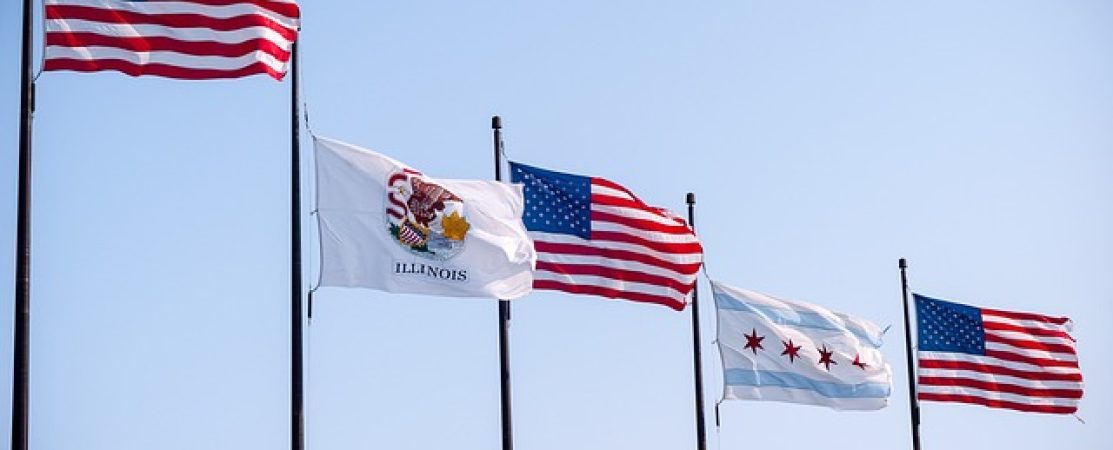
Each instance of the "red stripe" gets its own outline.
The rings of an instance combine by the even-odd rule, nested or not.
[[[593,285],[579,285],[571,284],[550,280],[539,280],[535,279],[533,285],[534,289],[542,289],[563,291],[575,294],[584,294],[642,302],[662,305],[678,311],[682,311],[686,305],[685,301],[670,297],[612,289]]]
[[[1077,354],[1075,348],[1071,345],[1047,343],[1036,341],[1022,340],[1009,338],[988,333],[985,333],[985,341],[992,342],[1004,344],[1019,348],[1044,351],[1048,352],[1075,355]]]
[[[591,203],[609,206],[633,208],[658,215],[662,215],[658,208],[651,207],[640,201],[631,198],[617,197],[612,195],[596,193],[591,193]]]
[[[688,224],[686,220],[680,217],[667,214],[663,210],[659,210],[662,214],[664,216],[668,218],[674,222],[690,230],[691,228]]]
[[[687,227],[676,225],[666,225],[652,220],[640,219],[634,217],[593,210],[590,216],[593,222],[597,221],[615,223],[650,232],[656,232],[677,235],[692,235],[692,232]]]
[[[264,27],[273,30],[289,41],[294,41],[297,31],[286,27],[266,16],[258,14],[252,14],[223,18],[218,18],[197,14],[146,14],[129,11],[100,9],[93,7],[65,5],[46,5],[45,14],[48,19],[63,20],[85,20],[105,23],[138,25],[143,24],[158,25],[176,28],[207,28],[218,31],[230,31],[253,27]]]
[[[593,256],[610,259],[632,261],[674,271],[681,274],[690,275],[697,273],[701,263],[693,263],[687,264],[664,260],[644,253],[624,250],[602,248],[584,245],[545,242],[534,240],[534,247],[538,253],[561,254],[587,256]]]
[[[592,185],[595,185],[612,189],[622,192],[629,196],[632,200],[638,204],[645,206],[646,204],[639,199],[634,193],[625,187],[609,180],[602,178],[591,178]]]
[[[592,205],[599,205],[634,209],[658,216],[675,223],[684,229],[684,231],[690,233],[690,229],[687,223],[684,219],[673,214],[668,209],[649,206],[641,202],[619,197],[602,194],[591,194],[591,201]]]
[[[639,210],[665,218],[680,225],[686,229],[689,228],[687,222],[682,218],[677,216],[667,209],[647,205],[635,196],[628,190],[612,182],[607,182],[609,187],[620,190],[625,193],[631,198],[616,197],[612,195],[594,193],[590,195],[592,204],[608,206],[629,208]]]
[[[588,275],[606,278],[611,280],[641,283],[665,287],[676,291],[681,295],[685,295],[692,290],[692,284],[686,284],[671,278],[637,271],[626,270],[586,264],[576,264],[556,263],[544,261],[536,261],[536,271],[545,271],[567,275]]]
[[[1082,373],[1058,373],[1038,371],[1024,371],[1001,366],[964,361],[953,361],[929,359],[919,359],[919,369],[939,369],[964,370],[995,375],[1000,375],[1031,380],[1046,381],[1082,381]]]
[[[293,3],[286,3],[263,0],[178,0],[180,1],[204,5],[218,6],[242,4],[250,4],[279,14],[288,17],[296,19],[301,15],[297,4]]]
[[[199,42],[178,40],[173,38],[156,36],[144,37],[120,37],[108,36],[91,33],[68,33],[52,32],[46,34],[46,44],[51,46],[74,47],[87,47],[91,46],[116,48],[138,52],[161,51],[170,51],[189,55],[235,57],[246,55],[257,51],[261,51],[271,55],[280,61],[287,62],[291,54],[268,39],[259,38],[233,44],[227,44],[210,41]]]
[[[192,80],[238,78],[258,74],[267,74],[279,81],[283,78],[284,73],[278,72],[262,62],[256,62],[244,67],[227,70],[186,68],[162,64],[150,64],[140,65],[127,61],[113,59],[81,60],[62,58],[55,58],[44,61],[44,71],[67,70],[82,72],[92,72],[106,70],[115,70],[133,76],[152,75],[178,79],[188,79]]]
[[[1058,367],[1079,368],[1076,361],[1055,360],[1043,358],[1035,358],[1016,353],[998,350],[987,350],[985,352],[985,356],[997,358],[1002,360],[1025,363],[1042,367]]]
[[[992,322],[983,322],[983,326],[986,330],[999,331],[1007,331],[1025,333],[1035,336],[1046,337],[1058,337],[1074,341],[1074,338],[1064,331],[1056,330],[1051,330],[1035,328],[1029,328],[1015,325]]]
[[[1034,321],[1058,325],[1062,325],[1069,322],[1069,318],[1063,317],[1054,317],[1033,313],[1007,311],[984,308],[980,308],[983,315],[989,315],[1016,320],[1021,320]]]
[[[621,232],[603,231],[591,231],[591,240],[628,243],[643,246],[661,252],[677,254],[698,254],[702,253],[702,248],[698,242],[686,243],[672,243],[649,240],[641,237]]]
[[[919,384],[929,386],[954,386],[972,388],[993,392],[1000,392],[1021,395],[1037,398],[1049,398],[1078,399],[1082,397],[1083,391],[1079,389],[1033,388],[1010,384],[964,378],[924,376],[918,376]]]
[[[930,401],[949,402],[957,402],[973,404],[996,408],[1010,409],[1019,411],[1030,412],[1058,414],[1069,414],[1077,412],[1077,406],[1033,405],[1000,400],[994,400],[973,396],[950,394],[924,393],[922,392],[918,394],[918,399]]]

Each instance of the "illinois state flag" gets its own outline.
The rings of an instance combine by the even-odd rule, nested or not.
[[[717,308],[718,326],[718,342],[724,370],[724,399],[769,400],[823,406],[841,410],[875,410],[886,407],[891,390],[891,370],[880,353],[883,331],[871,322],[806,303],[781,299],[755,292],[736,288],[711,281]]]
[[[524,202],[521,187],[493,181],[432,179],[397,161],[372,151],[334,140],[315,136],[317,171],[317,214],[322,252],[320,286],[362,287],[397,292],[462,297],[518,298],[530,292],[536,255],[521,220]]]

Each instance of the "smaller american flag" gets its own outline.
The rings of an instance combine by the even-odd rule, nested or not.
[[[1074,413],[1083,394],[1083,384],[1073,338],[1068,334],[1071,321],[1067,318],[981,308],[940,300],[914,294],[917,314],[918,344],[918,396],[919,400],[968,403],[1028,412],[1067,414]]]
[[[525,210],[522,218],[538,254],[533,288],[560,291],[659,304],[683,311],[702,261],[702,248],[694,233],[684,220],[666,210],[646,205],[624,187],[605,179],[557,172],[511,162],[511,182],[524,184]]]

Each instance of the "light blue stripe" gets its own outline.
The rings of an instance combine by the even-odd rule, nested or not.
[[[888,398],[892,387],[887,383],[868,382],[856,384],[846,384],[814,380],[795,373],[771,371],[758,371],[739,369],[728,369],[725,373],[725,385],[732,386],[777,387],[810,390],[828,398]]]
[[[875,348],[880,348],[882,344],[881,336],[873,336],[866,330],[849,323],[843,324],[837,323],[822,315],[812,312],[777,308],[764,305],[758,305],[747,303],[722,292],[713,292],[717,307],[721,309],[747,312],[759,315],[769,321],[779,325],[834,331],[848,331],[860,340]]]

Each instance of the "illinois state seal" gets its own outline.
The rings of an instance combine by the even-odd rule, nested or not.
[[[443,261],[453,257],[463,250],[466,236],[470,226],[466,218],[463,200],[443,186],[427,180],[418,172],[407,169],[393,173],[388,177],[386,214],[388,230],[397,242],[412,253],[430,259]]]

